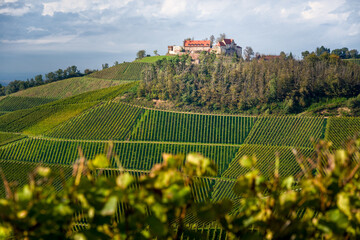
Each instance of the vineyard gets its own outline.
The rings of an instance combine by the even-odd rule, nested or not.
[[[112,167],[117,167],[121,166],[127,169],[144,170],[150,170],[154,164],[161,162],[161,154],[165,152],[174,154],[194,152],[200,152],[206,156],[214,160],[218,166],[219,175],[225,170],[237,151],[238,147],[232,146],[189,144],[154,143],[138,142],[124,142],[114,142],[113,150],[118,156],[118,163],[115,158],[112,161]],[[97,154],[105,152],[108,143],[105,141],[76,141],[40,138],[30,138],[21,140],[3,147],[0,152],[0,159],[9,160],[19,160],[29,162],[38,162],[56,164],[64,164],[66,165],[73,164],[79,156],[78,149],[80,147],[84,153],[84,156],[89,159],[94,158]]]
[[[57,100],[58,99],[50,98],[29,97],[23,97],[7,96],[7,97],[0,100],[0,111],[14,111],[24,109],[26,109],[41,105]]]
[[[122,84],[127,82],[113,80],[92,78],[88,77],[76,77],[50,83],[36,87],[28,88],[28,89],[11,94],[10,96],[18,97],[45,98],[50,98],[61,99],[69,97],[83,93],[100,89],[111,87]]]
[[[147,110],[140,120],[139,125],[134,131],[131,137],[133,140],[156,141],[192,142],[212,143],[233,144],[242,144],[247,135],[250,131],[256,119],[255,117],[227,116],[211,115],[187,114],[152,110]]]
[[[51,137],[73,139],[105,140],[125,140],[129,138],[133,126],[144,111],[143,109],[134,107],[120,103],[109,102],[92,109],[92,110],[85,113],[60,126],[47,134],[46,135]]]
[[[345,142],[350,138],[354,137],[355,135],[359,136],[360,130],[360,118],[348,117],[330,117],[327,124],[326,129],[326,139],[332,142],[333,143],[333,147],[336,148],[342,147]]]
[[[274,173],[277,155],[279,159],[279,173],[281,178],[288,176],[296,176],[302,171],[293,153],[306,157],[311,157],[315,151],[313,143],[325,138],[332,141],[335,149],[341,147],[347,139],[360,133],[360,118],[336,117],[331,118],[294,116],[251,116],[185,113],[152,109],[133,105],[125,102],[124,97],[136,91],[142,72],[149,63],[161,58],[142,59],[132,63],[124,63],[92,74],[86,77],[68,79],[28,89],[0,99],[0,167],[9,181],[16,181],[19,186],[27,182],[27,172],[33,170],[39,165],[48,166],[55,171],[64,170],[65,177],[71,176],[72,166],[79,158],[79,148],[87,159],[91,159],[100,154],[112,149],[111,167],[100,170],[103,175],[112,176],[120,172],[119,168],[136,176],[147,172],[155,165],[162,162],[162,153],[181,154],[198,152],[213,160],[218,168],[218,176],[198,178],[191,185],[193,195],[197,202],[211,201],[215,202],[227,198],[233,200],[234,209],[239,207],[240,198],[234,194],[233,189],[236,179],[240,176],[248,173],[249,169],[242,167],[239,162],[244,156],[253,156],[257,159],[255,166],[265,177],[270,178]],[[223,236],[222,230],[217,228],[216,224],[191,216],[186,219],[186,224],[193,224],[196,229],[208,231],[210,237]],[[0,183],[0,197],[5,195],[4,186]]]
[[[277,116],[275,117],[259,117],[245,142],[247,144],[255,144],[276,146],[311,147],[314,145],[310,139],[312,139],[316,142],[320,139],[324,138],[325,128],[325,122],[324,118],[318,117],[307,117]]]
[[[5,145],[12,142],[16,141],[25,137],[24,135],[11,133],[1,132],[0,133],[0,146]]]
[[[139,62],[135,62],[131,63],[123,63],[91,74],[90,77],[95,78],[107,79],[116,80],[140,80],[141,78],[141,73],[144,68],[149,65],[147,63]]]

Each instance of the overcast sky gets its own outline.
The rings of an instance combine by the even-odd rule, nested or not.
[[[10,81],[15,79],[24,80],[38,74],[42,74],[75,64],[82,72],[85,68],[100,69],[103,62],[112,65],[116,61],[133,61],[137,51],[144,48],[151,55],[155,49],[161,54],[166,54],[168,45],[181,44],[184,38],[191,37],[202,39],[209,38],[212,34],[216,37],[221,33],[226,33],[228,38],[233,38],[237,44],[243,47],[250,46],[257,52],[268,54],[278,54],[282,51],[291,52],[299,58],[304,50],[312,50],[322,45],[331,49],[345,47],[360,50],[360,0],[316,0],[312,1],[294,0],[152,0],[51,0],[44,1],[35,0],[0,0],[0,82]]]

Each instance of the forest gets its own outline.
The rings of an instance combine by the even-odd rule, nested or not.
[[[319,56],[314,53],[307,54],[303,60],[297,60],[290,56],[282,55],[277,58],[266,60],[262,58],[246,61],[241,58],[221,56],[203,53],[199,56],[200,64],[190,64],[191,60],[188,56],[184,56],[160,60],[142,72],[142,81],[138,89],[138,97],[171,101],[178,106],[189,106],[206,109],[210,111],[217,111],[234,113],[247,112],[254,114],[266,112],[271,113],[297,113],[301,112],[312,104],[326,100],[340,98],[352,99],[349,104],[357,107],[357,97],[360,92],[360,65],[344,61],[337,55],[324,52]]]

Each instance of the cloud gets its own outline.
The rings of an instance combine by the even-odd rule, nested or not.
[[[37,27],[31,26],[26,28],[28,32],[28,33],[40,31],[47,31],[45,29]]]
[[[183,0],[184,1],[172,0],[165,0],[161,6],[160,15],[166,17],[174,17],[184,12],[185,12],[187,5],[187,1]]]
[[[0,5],[6,3],[14,3],[19,1],[17,0],[0,0]]]
[[[324,1],[318,1],[308,2],[307,7],[306,9],[301,12],[303,19],[308,20],[315,21],[319,23],[323,23],[336,22],[342,21],[340,22],[346,21],[350,14],[350,12],[337,12],[337,10],[343,6],[346,2],[346,0],[328,0]]]
[[[353,23],[350,27],[349,31],[348,29],[348,35],[351,36],[355,36],[360,34],[360,24],[358,23],[354,24]]]
[[[4,8],[0,3],[0,14],[8,15],[13,16],[21,16],[27,13],[31,10],[32,5],[30,4],[25,4],[25,5],[21,7],[7,6],[7,4]],[[8,0],[4,2],[7,3],[14,3],[17,1],[12,1]]]
[[[5,44],[19,44],[34,45],[38,45],[57,44],[66,43],[76,38],[76,35],[49,35],[51,36],[46,36],[41,38],[35,39],[28,39],[8,40],[0,40],[0,42],[1,42]]]
[[[103,1],[97,0],[61,0],[56,2],[56,1],[45,3],[43,3],[43,10],[42,15],[47,16],[53,16],[56,12],[67,13],[78,13],[86,11],[94,11],[99,12],[110,9],[114,10],[126,6],[130,2],[134,0],[125,0],[115,1],[107,0]]]

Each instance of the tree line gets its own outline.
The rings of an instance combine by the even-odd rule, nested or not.
[[[16,80],[9,82],[10,83],[6,86],[2,86],[0,83],[0,96],[2,96],[17,92],[29,88],[42,85],[53,82],[69,78],[78,77],[90,74],[95,71],[93,70],[86,69],[83,74],[78,70],[77,66],[73,65],[74,66],[70,66],[63,70],[64,69],[59,69],[53,72],[48,73],[44,76],[40,74],[35,76],[34,78],[28,79],[26,81]]]
[[[330,48],[327,48],[323,46],[319,47],[317,47],[315,51],[311,52],[307,51],[302,52],[302,54],[303,58],[304,58],[311,54],[315,55],[319,57],[324,54],[327,55],[331,54],[334,55],[339,56],[339,58],[344,59],[359,59],[360,57],[360,55],[357,49],[354,49],[350,50],[346,47],[341,48],[339,49],[335,49],[331,51],[330,52]]]
[[[339,56],[332,54],[322,54],[318,56],[314,54],[309,54],[301,61],[285,55],[270,60],[256,59],[246,61],[241,58],[234,58],[203,53],[200,57],[200,64],[194,66],[185,55],[171,59],[163,59],[148,67],[142,74],[142,81],[138,89],[138,96],[152,99],[171,100],[179,106],[188,105],[214,110],[220,110],[224,112],[241,112],[252,110],[252,113],[277,110],[283,113],[297,113],[314,103],[326,98],[344,97],[348,98],[357,96],[360,92],[360,66],[349,62],[342,61]]]

